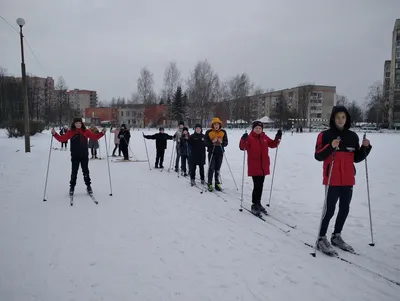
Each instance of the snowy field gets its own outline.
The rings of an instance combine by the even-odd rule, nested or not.
[[[89,164],[95,195],[100,204],[96,206],[86,194],[81,172],[78,177],[74,207],[69,206],[70,153],[63,151],[52,151],[46,203],[42,201],[46,169],[51,136],[48,132],[31,137],[32,153],[25,155],[23,139],[7,139],[4,131],[0,133],[0,301],[81,301],[181,300],[185,301],[226,300],[272,300],[326,301],[335,300],[368,300],[373,301],[400,300],[400,286],[388,281],[400,282],[400,162],[399,158],[400,134],[369,134],[373,149],[368,161],[374,232],[376,247],[371,247],[364,162],[357,164],[357,175],[350,215],[343,231],[344,238],[359,252],[360,256],[339,252],[341,256],[357,265],[353,265],[318,253],[316,258],[310,256],[311,249],[303,243],[314,243],[323,203],[322,163],[315,161],[313,155],[317,133],[285,134],[279,150],[269,218],[264,222],[245,211],[238,212],[240,192],[236,189],[225,160],[222,169],[224,193],[219,196],[189,186],[188,179],[180,178],[173,172],[150,170],[147,162],[131,163],[110,163],[113,195],[109,196],[110,190],[106,160],[91,160]],[[242,131],[230,130],[226,155],[238,185],[241,185],[243,153],[237,148]],[[137,159],[147,159],[141,131],[134,131],[130,145]],[[251,179],[245,176],[245,205],[249,209],[252,184]],[[151,168],[155,159],[155,142],[147,139]],[[267,177],[264,189],[263,204],[268,202],[271,177]],[[165,165],[168,169],[173,143],[169,142]],[[101,143],[101,156],[106,157],[104,137]],[[271,150],[271,162],[274,162],[275,150]],[[297,227],[293,229],[275,219]],[[53,146],[60,148],[60,143],[54,141]],[[333,219],[328,234],[333,230]]]

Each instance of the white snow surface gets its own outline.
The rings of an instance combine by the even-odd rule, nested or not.
[[[317,133],[284,134],[278,153],[270,215],[298,227],[294,230],[268,216],[266,224],[246,211],[239,212],[243,154],[237,146],[243,131],[228,130],[229,143],[225,153],[240,190],[236,189],[225,160],[222,167],[222,176],[225,193],[220,195],[227,201],[209,192],[200,195],[200,190],[189,186],[188,180],[171,172],[154,170],[155,144],[153,140],[146,140],[152,171],[147,162],[127,163],[110,163],[113,195],[109,197],[110,189],[106,160],[91,160],[89,164],[94,192],[99,204],[95,205],[85,192],[82,176],[79,171],[74,207],[69,206],[70,151],[52,150],[46,202],[42,201],[51,135],[47,132],[31,137],[32,153],[24,153],[24,139],[7,139],[4,130],[0,135],[0,301],[38,300],[42,301],[103,300],[117,301],[146,300],[246,300],[305,300],[368,300],[372,301],[400,300],[400,287],[376,275],[400,282],[400,204],[399,160],[400,134],[369,134],[373,148],[368,160],[375,247],[368,246],[371,241],[368,214],[365,163],[357,164],[357,176],[350,213],[342,235],[361,255],[359,256],[339,251],[342,257],[360,266],[355,266],[319,253],[313,258],[304,242],[314,244],[323,204],[322,163],[314,160],[314,147]],[[138,159],[147,159],[141,131],[133,131],[130,147]],[[250,208],[252,181],[247,175],[246,166],[244,207]],[[268,202],[271,179],[268,175],[264,185],[263,204]],[[169,141],[164,166],[169,168],[172,146]],[[105,139],[101,138],[101,156],[105,156]],[[272,166],[277,150],[270,150]],[[291,230],[287,235],[277,228]],[[53,140],[53,147],[60,147],[60,143]],[[333,218],[328,233],[333,230]]]

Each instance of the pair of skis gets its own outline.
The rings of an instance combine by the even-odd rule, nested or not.
[[[91,198],[94,203],[94,204],[98,205],[98,202],[94,196],[93,193],[91,193],[87,192],[88,196]],[[70,193],[70,206],[73,206],[74,200],[74,194],[71,195]]]

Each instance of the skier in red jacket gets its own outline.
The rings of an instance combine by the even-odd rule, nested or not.
[[[265,208],[261,204],[261,200],[265,176],[270,174],[270,167],[269,148],[276,148],[279,144],[282,137],[282,131],[278,130],[274,140],[268,137],[263,131],[263,123],[259,121],[254,121],[252,125],[252,130],[249,136],[246,132],[242,137],[239,146],[241,150],[247,151],[248,157],[248,176],[252,177],[254,185],[252,195],[252,203],[251,209],[254,214],[258,215],[262,212],[267,212]]]
[[[315,151],[315,159],[319,161],[323,161],[323,183],[328,191],[326,202],[326,206],[323,213],[317,246],[322,252],[331,255],[338,255],[327,239],[326,234],[330,221],[334,214],[337,201],[339,200],[339,210],[331,240],[332,245],[336,246],[344,250],[352,252],[353,248],[342,240],[341,233],[349,212],[350,202],[351,202],[356,171],[354,164],[363,161],[370,152],[372,147],[368,139],[363,139],[362,146],[359,145],[359,138],[357,134],[350,130],[351,122],[351,117],[347,110],[343,105],[333,107],[330,119],[330,129],[324,131],[318,134]],[[333,170],[330,169],[333,164]]]
[[[71,172],[70,189],[69,193],[71,197],[74,195],[74,190],[76,183],[78,170],[80,165],[81,165],[84,181],[87,187],[87,192],[90,194],[94,193],[91,187],[91,180],[89,174],[88,161],[89,163],[88,143],[88,139],[97,140],[104,136],[105,128],[99,133],[95,133],[89,130],[87,130],[81,118],[74,118],[70,129],[65,134],[61,136],[52,128],[52,134],[57,141],[62,142],[66,142],[71,139],[70,147],[72,167]]]

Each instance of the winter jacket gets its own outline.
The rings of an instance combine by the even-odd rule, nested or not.
[[[205,165],[206,152],[205,143],[205,135],[202,133],[199,134],[195,132],[195,133],[190,136],[188,140],[191,156],[192,163],[195,165]]]
[[[351,118],[346,108],[342,106],[337,106],[332,109],[330,121],[330,129],[324,131],[318,134],[315,151],[315,159],[319,161],[323,161],[323,184],[333,186],[351,186],[355,185],[355,178],[356,170],[354,164],[363,161],[366,157],[370,153],[372,146],[366,147],[362,146],[360,147],[358,134],[350,130]],[[344,112],[347,116],[346,123],[343,130],[337,129],[334,120],[337,112]],[[335,149],[331,145],[332,141],[340,137],[340,143],[338,148],[335,153]],[[328,181],[331,165],[332,167],[332,159],[334,152],[335,154],[330,184]]]
[[[126,130],[120,130],[118,136],[120,140],[120,144],[118,145],[121,147],[127,147],[129,146],[129,142],[131,135],[129,130],[125,129]]]
[[[172,136],[165,133],[157,133],[153,135],[144,135],[144,138],[149,139],[156,140],[156,149],[159,150],[163,150],[167,149],[167,140],[172,140],[173,138]]]
[[[72,129],[68,130],[66,134],[61,136],[55,132],[54,138],[60,142],[66,142],[71,139],[70,145],[71,157],[74,158],[83,158],[88,157],[89,153],[88,152],[88,139],[92,139],[97,140],[104,136],[102,132],[96,134],[87,129],[83,130],[84,129]]]
[[[183,129],[178,128],[178,129],[175,133],[173,137],[175,139],[176,143],[176,148],[179,148],[180,140],[182,136],[183,130]]]
[[[180,146],[180,155],[183,156],[189,156],[190,154],[189,145],[188,141],[190,137],[189,133],[188,135],[188,139],[184,138],[184,136],[183,135],[180,139],[179,148]]]
[[[214,117],[216,118],[213,118],[210,125],[211,129],[207,130],[205,134],[205,144],[209,153],[214,152],[214,155],[222,155],[223,153],[223,148],[225,148],[228,144],[228,140],[226,131],[221,128],[218,130],[214,130],[213,128],[213,124],[216,123],[220,123],[222,127],[222,122],[218,117]],[[220,138],[222,141],[222,143],[216,142],[215,145],[212,141],[216,138]]]
[[[114,144],[118,144],[120,143],[119,134],[119,130],[115,128],[116,129],[111,130],[111,133],[115,134],[114,135]]]
[[[263,132],[259,135],[252,131],[251,131],[247,139],[241,139],[239,146],[241,150],[246,150],[248,158],[248,176],[265,176],[270,174],[270,165],[269,148],[276,148],[279,144],[279,140],[277,139],[274,140],[270,138]]]
[[[89,139],[88,148],[93,149],[91,148],[98,149],[99,147],[99,143],[97,139]],[[90,129],[88,130],[94,133],[94,134],[98,134],[99,132],[99,131],[96,127],[92,129]]]

